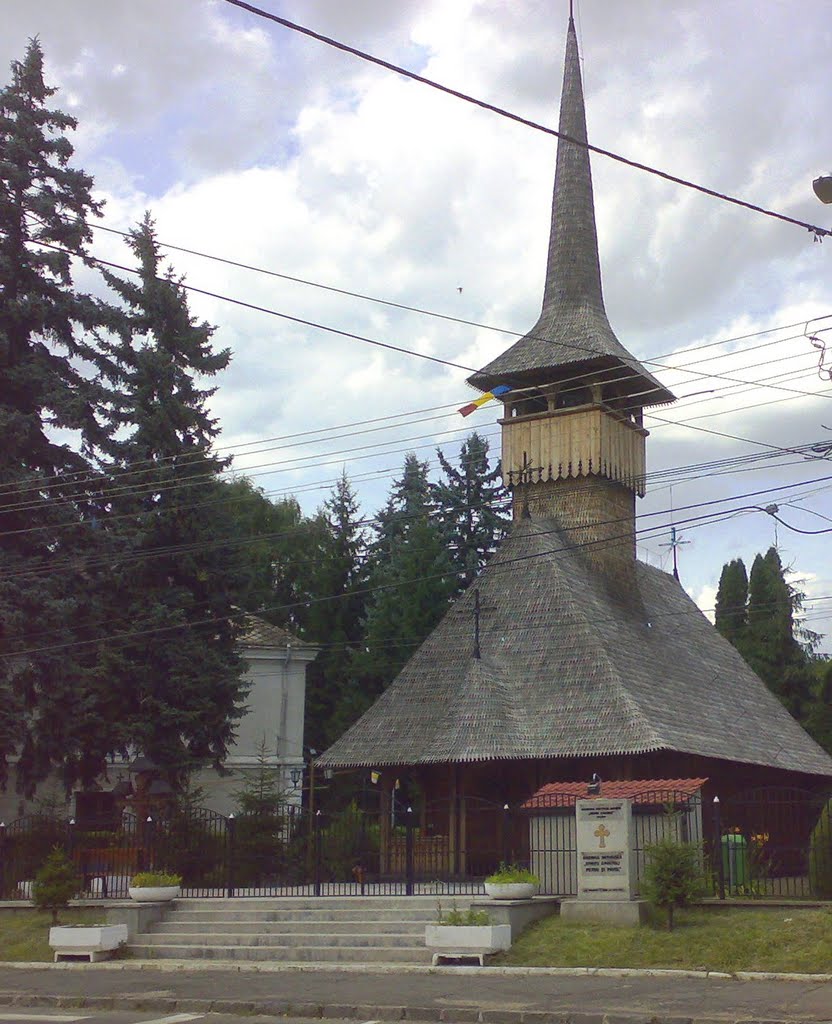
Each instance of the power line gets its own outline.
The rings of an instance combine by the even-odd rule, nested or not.
[[[237,620],[252,613],[242,611],[229,614],[142,630],[131,630],[80,641],[71,641],[43,647],[0,654],[0,659],[26,657],[58,650],[72,649],[105,643],[130,641],[135,638]],[[365,587],[361,589],[264,608],[261,612],[289,611],[298,608],[375,593],[384,590],[397,590],[415,583],[464,575],[465,569],[452,569],[448,572],[431,574],[413,579]],[[556,554],[608,544],[616,540],[629,539],[633,534],[629,531],[619,535],[591,541],[569,544],[563,547],[502,560],[490,566],[491,571],[503,570],[515,564]],[[723,513],[711,513],[678,521],[689,531],[730,516],[732,510],[727,510]],[[559,525],[550,530],[540,531],[537,535],[567,532]],[[661,527],[652,527],[647,529],[653,537]],[[699,611],[695,604],[692,610]]]
[[[107,557],[83,559],[82,571],[115,562],[121,565],[156,557],[168,557],[180,553],[227,547],[241,547],[269,540],[284,539],[301,533],[312,524],[300,524],[286,531],[254,535],[247,538],[223,539],[206,543],[202,542],[167,546],[163,548],[140,552],[113,553]],[[832,481],[832,474],[810,480],[770,487],[737,495],[676,507],[673,511],[679,512],[710,507],[728,502],[746,499],[807,486],[815,483]],[[77,569],[79,556],[73,556],[60,564],[51,559],[46,565],[0,576],[0,579],[30,578],[45,574],[53,575],[61,571],[64,565],[70,565]],[[750,510],[762,510],[752,506],[743,506],[735,510],[716,512],[707,516],[695,517],[696,521],[713,517],[726,518]],[[509,497],[493,503],[469,503],[466,508],[500,507],[511,502]],[[628,521],[629,516],[593,523],[594,527],[615,525]],[[640,520],[668,514],[668,508],[641,514]],[[356,522],[356,527],[363,528],[378,522],[378,516]],[[637,529],[636,534],[665,529],[665,524]],[[784,526],[797,532],[825,533],[830,531],[804,531],[783,522]],[[400,523],[419,518],[418,514],[399,517]],[[541,533],[558,532],[559,528]],[[690,518],[681,522],[695,521]]]
[[[643,360],[659,367],[677,372],[688,372],[696,374],[699,377],[725,379],[739,385],[743,385],[754,386],[757,382],[749,381],[742,379],[729,377],[723,374],[707,373],[690,370],[688,366],[675,367],[664,364],[657,360]],[[331,328],[325,325],[319,324],[309,321],[299,321],[305,324],[318,327],[323,330],[332,331],[357,340],[363,340],[370,344],[377,344],[383,347],[389,347],[401,352],[427,358],[436,361],[438,357],[433,357],[427,356],[423,353],[419,353],[409,349],[402,348],[395,346],[390,346],[383,342],[378,342],[374,339],[370,339],[340,331],[335,328]],[[78,256],[88,262],[98,263],[107,266],[115,268],[131,274],[137,274],[138,271],[121,265],[98,259],[85,253],[73,253],[61,247],[44,242],[40,242],[36,240],[31,240],[34,244],[38,244],[74,255]],[[282,317],[288,317],[288,314],[284,314],[278,311],[269,309],[242,302],[229,296],[219,295],[215,293],[206,292],[193,286],[186,285],[180,281],[176,285],[187,290],[192,290],[201,294],[206,294],[219,299],[246,306],[258,310],[269,312],[274,315]],[[574,375],[561,383],[570,383],[593,376],[593,372],[589,371],[582,374]],[[796,389],[781,388],[779,389],[808,396],[812,396],[818,394],[815,392],[810,392],[796,391]],[[722,342],[713,342],[700,347],[705,348],[712,347],[716,344],[727,344],[737,339],[726,339]],[[742,351],[752,351],[759,347],[766,347],[766,345],[777,344],[790,339],[779,339],[778,341],[766,343],[764,346],[753,346],[749,349]],[[520,394],[526,391],[533,391],[537,389],[531,387],[515,388],[515,394]],[[775,330],[784,329],[789,329],[792,325],[781,328],[771,328],[758,334],[770,333]],[[573,346],[584,350],[597,354],[595,349],[585,346]],[[638,374],[633,373],[627,377],[620,378],[619,382],[629,379],[637,378]],[[47,487],[53,487],[63,486],[63,479],[58,482],[48,484]],[[462,367],[458,364],[453,364],[449,361],[438,360],[447,364],[470,370],[471,368]],[[190,454],[190,457],[199,457],[202,453],[202,449]],[[814,320],[821,320],[826,318],[832,314],[814,318]],[[130,469],[127,473],[138,473],[142,471],[135,469]],[[755,336],[753,333],[749,335],[739,336],[739,339]],[[151,468],[155,468],[157,464],[154,460],[144,460],[154,464]],[[722,356],[718,356],[715,358],[724,358],[735,353],[728,353]],[[697,351],[699,347],[695,347],[684,351]],[[100,482],[100,478],[96,476],[92,477],[96,482]],[[157,280],[165,282],[167,279],[157,277]],[[77,474],[68,474],[68,476],[80,475],[81,471]],[[538,339],[544,341],[549,341],[549,339],[543,338]],[[119,234],[129,234],[125,232],[115,232]],[[115,229],[108,229],[106,230],[115,231]],[[651,393],[647,390],[644,394]],[[795,335],[794,337],[802,336],[804,335]],[[768,385],[774,387],[778,387],[775,385]],[[498,327],[493,329],[501,330]],[[631,395],[630,398],[637,397]],[[633,402],[633,407],[637,404]],[[289,319],[298,319],[294,318],[289,317]],[[517,333],[515,332],[505,332],[508,333]],[[187,250],[194,252],[196,250]]]
[[[281,312],[201,289],[179,282],[178,286],[196,293],[206,295],[259,311],[264,312],[356,340],[394,350],[401,353],[414,355],[447,365],[475,372],[472,368],[400,347],[325,325],[297,318]],[[739,385],[752,386],[762,386],[804,397],[832,397],[822,393],[808,392],[771,383],[763,385],[756,382],[717,373],[692,370],[686,367],[668,367],[666,365],[662,368],[694,374],[701,378],[723,379]],[[88,256],[88,260],[128,273],[137,274],[137,270],[107,261]],[[73,255],[79,255],[48,243],[36,243]],[[654,360],[645,360],[656,365],[664,365]],[[677,425],[682,425],[682,421],[675,421]],[[95,478],[97,483],[99,478]]]
[[[289,20],[273,14],[242,0],[224,0],[224,2],[311,38],[445,94],[541,132],[615,161],[717,199],[808,230],[817,240],[832,235],[832,231],[709,188],[565,134],[503,108],[479,99],[430,79]]]

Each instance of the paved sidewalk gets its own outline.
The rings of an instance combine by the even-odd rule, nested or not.
[[[96,965],[0,966],[0,1004],[132,1009],[166,1012],[208,1012],[249,1013],[382,1021],[395,1020],[445,1021],[463,1024],[686,1024],[690,1022],[782,1021],[801,1022],[832,1021],[832,982],[824,980],[744,980],[722,976],[691,977],[674,973],[600,972],[486,968],[322,969],[317,966],[275,969],[265,964],[254,970],[214,964],[194,968],[192,961],[159,966],[126,962]]]

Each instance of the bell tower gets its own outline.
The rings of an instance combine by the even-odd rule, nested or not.
[[[484,393],[501,384],[512,388],[503,398],[502,439],[503,480],[513,493],[513,516],[552,519],[597,568],[620,585],[628,585],[635,557],[635,497],[645,494],[645,407],[672,402],[675,398],[620,344],[609,323],[603,301],[589,152],[586,148],[560,137],[558,144],[547,268],[541,316],[530,332],[467,381]],[[584,100],[574,20],[569,16],[559,126],[560,134],[585,143],[587,139]]]

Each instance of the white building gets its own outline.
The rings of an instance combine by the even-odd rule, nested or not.
[[[300,803],[304,760],[303,750],[306,668],[318,651],[283,629],[254,616],[247,616],[240,647],[246,666],[242,680],[247,689],[245,713],[239,722],[234,743],[230,746],[223,773],[208,767],[192,775],[192,785],[202,789],[204,806],[225,815],[237,810],[236,795],[245,784],[246,778],[259,768],[261,760],[279,774],[280,786],[288,801]],[[38,811],[69,818],[78,815],[78,793],[73,793],[67,798],[56,778],[42,784],[32,800],[24,800],[10,787],[0,794],[0,821],[7,822]],[[100,791],[90,798],[103,809],[112,805],[111,791],[120,783],[131,781],[128,762],[115,764],[100,781]]]

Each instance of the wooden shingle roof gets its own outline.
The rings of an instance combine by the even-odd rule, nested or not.
[[[308,648],[315,650],[314,646],[306,643],[295,635],[282,627],[273,624],[253,614],[246,614],[242,620],[242,630],[239,642],[242,647],[249,648],[273,648],[284,650],[288,647],[292,649]]]
[[[532,330],[507,350],[469,378],[468,383],[484,392],[501,383],[516,387],[561,378],[557,368],[568,367],[571,375],[604,370],[604,379],[623,381],[622,388],[639,397],[639,403],[647,406],[674,401],[673,395],[632,356],[617,338],[607,318],[603,300],[590,162],[587,149],[561,139],[558,144],[550,237],[542,313]],[[567,36],[559,131],[572,138],[587,142],[586,120],[575,24],[570,20]]]
[[[832,777],[832,759],[806,734],[729,643],[713,627],[673,577],[643,563],[635,562],[635,592],[626,603],[609,589],[578,548],[571,548],[555,519],[521,520],[474,584],[455,603],[384,694],[319,760],[323,766],[377,766],[536,758],[570,758],[669,750]],[[481,592],[480,660],[473,657],[473,590]]]

